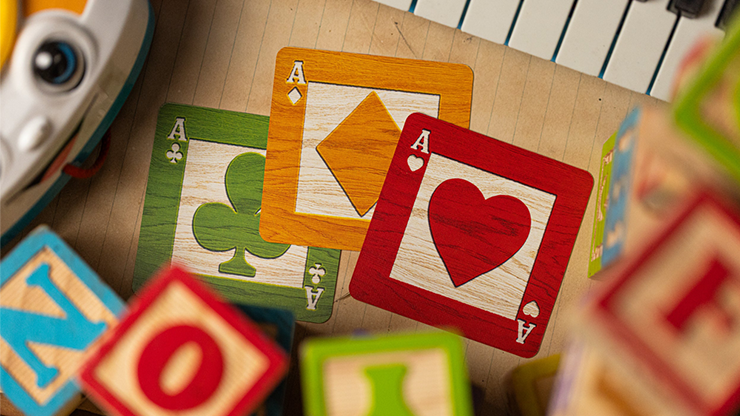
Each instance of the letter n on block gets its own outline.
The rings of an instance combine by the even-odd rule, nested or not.
[[[5,258],[0,268],[0,381],[4,394],[25,414],[42,416],[68,414],[80,401],[79,389],[74,379],[84,360],[102,334],[116,323],[124,308],[122,300],[58,237],[46,227],[39,227]]]
[[[626,264],[612,286],[598,297],[584,315],[592,331],[606,331],[597,339],[606,340],[634,362],[647,370],[652,376],[651,386],[662,385],[673,397],[662,401],[661,406],[672,406],[677,404],[697,415],[725,415],[736,409],[740,403],[740,296],[740,220],[736,209],[712,194],[703,194],[692,201],[684,212],[642,253]]]
[[[129,312],[83,369],[81,376],[83,385],[99,404],[113,413],[128,416],[151,416],[181,414],[219,416],[248,414],[269,394],[285,373],[287,360],[282,350],[259,331],[256,326],[234,308],[220,300],[189,274],[178,268],[163,271],[138,293],[139,298],[131,304]]]

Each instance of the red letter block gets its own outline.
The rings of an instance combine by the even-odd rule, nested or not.
[[[645,400],[667,410],[665,414],[687,414],[721,416],[735,411],[740,403],[740,362],[737,358],[740,350],[740,230],[740,218],[735,207],[710,192],[695,198],[683,212],[643,251],[624,262],[612,277],[612,283],[582,311],[580,325],[576,326],[587,339],[609,357],[610,365],[620,364],[634,376],[631,385],[641,384],[645,386],[632,389]]]
[[[182,270],[175,268],[161,274],[151,285],[140,292],[140,297],[132,303],[128,316],[114,330],[106,342],[84,367],[81,377],[83,384],[100,405],[115,413],[129,416],[186,414],[219,416],[224,415],[243,415],[254,409],[278,382],[286,370],[286,359],[280,349],[270,341],[250,322],[230,306],[219,300],[200,283]]]

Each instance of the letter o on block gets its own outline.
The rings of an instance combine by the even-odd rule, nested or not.
[[[223,373],[224,365],[222,352],[215,340],[201,328],[188,325],[181,325],[168,328],[157,334],[144,349],[139,358],[137,372],[140,385],[143,392],[152,402],[165,409],[172,410],[186,410],[197,406],[209,399],[219,386]],[[198,368],[187,385],[174,395],[164,391],[162,385],[162,375],[167,365],[178,365],[170,362],[180,349],[184,347],[189,343],[195,343],[200,350],[201,359]]]
[[[222,416],[250,414],[275,387],[287,370],[287,360],[281,348],[265,337],[257,327],[237,310],[220,299],[195,278],[178,268],[172,268],[155,277],[148,285],[139,291],[138,298],[130,304],[128,313],[112,331],[84,366],[79,378],[85,389],[103,410],[124,416],[172,416],[176,414]]]

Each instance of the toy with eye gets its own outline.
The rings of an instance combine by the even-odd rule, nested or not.
[[[152,39],[154,23],[152,10],[147,0],[0,0],[0,226],[3,246],[41,211],[73,176],[84,176],[94,172],[100,163],[84,169],[80,168],[102,139],[127,97],[141,69]],[[99,162],[106,156],[107,139],[99,152]]]

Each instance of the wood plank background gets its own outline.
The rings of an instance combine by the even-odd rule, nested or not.
[[[156,28],[150,54],[136,85],[112,127],[112,143],[108,159],[99,174],[88,180],[73,180],[16,240],[3,249],[4,253],[37,224],[48,223],[125,299],[132,295],[131,285],[150,157],[158,109],[163,103],[172,102],[269,115],[275,56],[281,47],[292,46],[469,64],[474,71],[471,129],[590,171],[597,179],[601,145],[616,129],[629,110],[636,105],[658,106],[663,103],[580,73],[404,12],[367,0],[151,0],[156,17]],[[377,333],[425,330],[424,325],[359,302],[349,297],[348,284],[359,253],[346,251],[342,253],[334,315],[326,324],[298,324],[295,347],[308,336],[346,334],[361,330]],[[566,313],[593,284],[586,276],[595,198],[593,194],[538,358],[561,352],[567,333]],[[502,414],[506,407],[504,378],[511,369],[527,360],[473,341],[466,341],[466,355],[470,377],[475,387],[477,414]],[[295,360],[291,364],[284,415],[301,414],[300,383]]]

